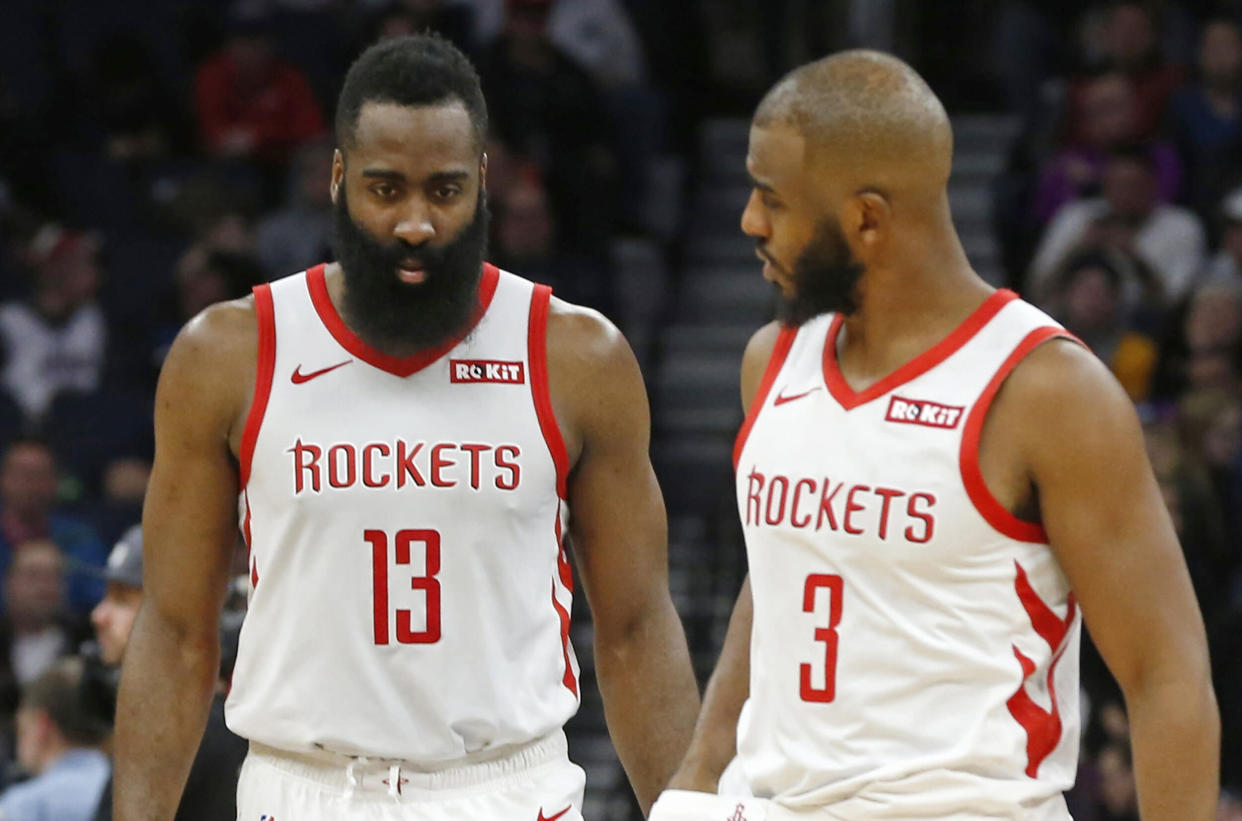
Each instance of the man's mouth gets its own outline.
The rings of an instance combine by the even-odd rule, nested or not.
[[[403,282],[409,284],[421,284],[427,281],[427,273],[425,267],[422,263],[415,261],[407,260],[399,263],[397,269],[398,278]]]

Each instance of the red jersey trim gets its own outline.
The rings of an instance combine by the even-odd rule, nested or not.
[[[1037,778],[1039,766],[1060,742],[1063,731],[1054,678],[1057,666],[1068,646],[1066,639],[1076,615],[1076,602],[1073,593],[1068,595],[1066,616],[1062,620],[1034,591],[1023,567],[1015,561],[1016,572],[1015,589],[1035,631],[1048,645],[1052,653],[1046,676],[1046,690],[1049,695],[1050,709],[1046,710],[1037,704],[1026,691],[1026,684],[1036,672],[1036,664],[1015,645],[1010,646],[1022,672],[1023,678],[1016,691],[1006,702],[1010,714],[1027,734],[1027,760],[1026,775],[1031,778]]]
[[[540,428],[556,468],[557,494],[563,500],[568,500],[567,485],[569,462],[567,450],[553,411],[548,380],[546,349],[546,334],[551,288],[545,285],[535,285],[532,293],[528,326],[528,356],[531,391]]]
[[[841,374],[837,357],[837,345],[844,318],[839,312],[834,316],[827,332],[823,355],[823,371],[826,387],[839,404],[847,411],[873,400],[920,376],[941,363],[963,346],[997,314],[1004,306],[1019,297],[1013,291],[1002,289],[994,292],[952,332],[938,343],[912,359],[885,377],[861,391],[855,392]]]
[[[996,394],[1004,381],[1021,360],[1033,349],[1047,340],[1058,337],[1072,339],[1072,335],[1060,327],[1046,326],[1031,331],[1017,346],[999,368],[974,404],[965,423],[960,451],[960,469],[966,491],[976,509],[991,526],[1004,535],[1023,542],[1047,543],[1047,535],[1042,525],[1019,519],[994,498],[983,479],[978,460],[979,441],[986,415]]]
[[[494,265],[484,263],[479,286],[476,309],[466,326],[457,334],[437,347],[419,352],[407,357],[398,357],[387,354],[373,347],[356,335],[341,318],[332,302],[327,289],[324,273],[325,265],[321,264],[307,270],[306,279],[312,302],[323,324],[340,345],[349,353],[375,367],[401,377],[408,377],[436,361],[449,352],[471,332],[486,312],[494,295],[500,274]]]
[[[746,441],[770,392],[797,335],[798,328],[793,326],[782,326],[771,354],[756,394],[751,403],[747,414],[736,438],[733,451],[733,466],[736,471]]]
[[[564,671],[562,683],[576,698],[579,694],[578,683],[574,674],[570,656],[570,632],[571,620],[569,612],[556,598],[556,585],[554,580],[552,586],[552,605],[557,614],[560,627],[561,646],[564,663]],[[558,554],[558,575],[563,585],[572,595],[573,587],[572,572],[565,549],[561,523],[561,507],[558,502],[556,515],[555,532]]]
[[[273,299],[270,284],[260,284],[253,289],[258,328],[258,342],[254,393],[243,431],[239,464],[240,484],[243,489],[248,485],[253,454],[272,388],[275,359],[276,336]]]

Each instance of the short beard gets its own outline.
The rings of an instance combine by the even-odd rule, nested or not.
[[[351,218],[343,184],[333,211],[333,245],[342,268],[345,282],[342,312],[350,327],[375,347],[403,350],[433,348],[462,333],[473,318],[486,250],[490,217],[484,191],[480,191],[473,219],[451,241],[437,248],[428,245],[412,246],[400,240],[383,244]],[[404,283],[397,278],[397,268],[416,259],[426,272],[426,281],[418,284]]]
[[[786,325],[798,326],[821,314],[835,312],[848,316],[856,313],[860,306],[859,283],[865,271],[865,266],[853,256],[839,224],[828,219],[820,227],[799,256],[792,269],[793,295],[781,298],[777,307],[777,318]]]

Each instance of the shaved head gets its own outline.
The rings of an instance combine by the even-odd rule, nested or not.
[[[825,169],[852,190],[870,189],[889,195],[901,192],[932,193],[942,191],[949,177],[952,155],[952,136],[947,114],[935,94],[911,67],[896,57],[871,50],[845,51],[797,68],[776,84],[759,105],[753,123],[756,127],[789,126],[805,139],[807,165]]]

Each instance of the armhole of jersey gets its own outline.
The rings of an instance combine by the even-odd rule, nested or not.
[[[1004,381],[1025,356],[1041,344],[1053,338],[1076,339],[1061,327],[1046,326],[1034,329],[1018,344],[995,373],[971,409],[964,426],[959,462],[962,479],[968,495],[975,508],[992,527],[1002,534],[1019,541],[1034,543],[1047,543],[1047,535],[1041,524],[1021,520],[996,500],[986,485],[978,462],[978,448],[983,425],[992,402]]]
[[[736,438],[733,451],[733,465],[736,472],[744,445],[777,376],[782,367],[798,331],[796,327],[782,326],[762,378],[757,392],[751,403],[747,414]]]
[[[546,353],[546,337],[551,288],[545,285],[535,285],[532,293],[528,326],[528,356],[531,391],[540,428],[556,468],[557,494],[563,500],[567,500],[568,454],[554,413],[550,395]]]
[[[241,488],[245,489],[248,483],[254,449],[270,395],[273,382],[276,336],[273,299],[270,284],[260,284],[253,289],[258,325],[258,341],[255,386],[252,401],[243,432],[239,465]]]

